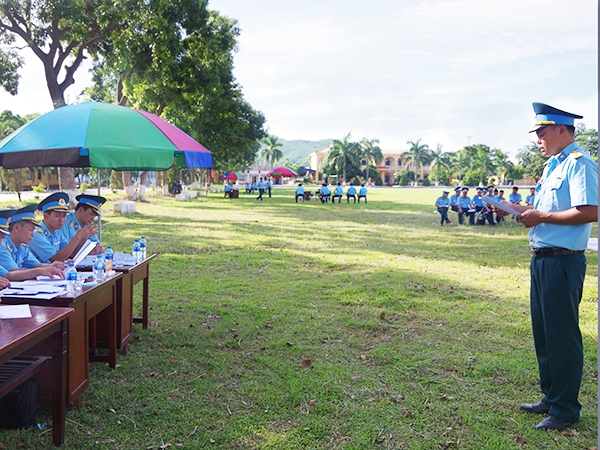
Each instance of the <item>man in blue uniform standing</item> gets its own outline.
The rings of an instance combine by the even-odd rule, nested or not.
[[[91,233],[88,233],[88,238],[81,238],[70,256],[74,256],[88,239],[94,242],[98,242],[96,247],[90,254],[98,254],[102,253],[102,247],[96,236],[96,226],[93,225],[94,220],[100,215],[100,208],[107,201],[104,197],[92,195],[82,194],[76,197],[78,203],[74,212],[67,214],[65,224],[60,228],[64,238],[61,245],[66,246],[77,234],[80,229],[86,227],[90,227]]]
[[[448,216],[448,212],[450,205],[450,200],[448,197],[449,192],[444,190],[442,196],[437,199],[435,205],[437,209],[441,216],[441,226],[444,226],[444,222],[452,223],[448,219],[447,214]]]
[[[543,430],[561,430],[579,420],[581,407],[578,399],[583,367],[583,344],[578,322],[578,309],[581,298],[586,268],[586,259],[584,254],[590,235],[592,223],[597,221],[598,189],[598,165],[574,140],[574,119],[582,119],[580,115],[569,113],[541,103],[533,103],[536,119],[535,128],[530,132],[536,132],[542,154],[550,157],[536,188],[533,206],[514,204],[510,206],[520,212],[518,219],[529,229],[529,239],[533,254],[531,262],[531,312],[533,333],[540,375],[540,384],[544,397],[540,402],[533,404],[522,404],[521,409],[528,412],[548,415],[535,428]]]
[[[258,195],[257,200],[259,200],[263,201],[263,197],[262,199],[265,189],[265,183],[264,183],[262,178],[261,177],[257,185],[257,186],[259,193],[259,197]]]

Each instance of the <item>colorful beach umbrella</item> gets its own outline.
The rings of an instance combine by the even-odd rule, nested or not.
[[[245,180],[244,176],[238,173],[234,172],[228,172],[219,177],[219,178],[223,180],[230,180],[234,181],[238,180],[243,181]]]
[[[177,157],[178,167],[199,168],[212,168],[212,153],[185,133],[168,122],[150,113],[118,105],[99,102],[86,102],[80,104],[61,107],[37,118],[18,129],[0,142],[0,165],[6,168],[13,168],[42,166],[110,168],[118,170],[166,170],[172,166]]]
[[[285,167],[279,167],[272,170],[272,171],[267,174],[267,176],[274,178],[289,177],[293,177],[298,176],[298,174],[295,170]]]

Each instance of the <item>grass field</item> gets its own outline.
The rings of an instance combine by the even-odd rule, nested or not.
[[[150,253],[159,253],[151,267],[149,330],[136,324],[129,354],[118,358],[119,367],[111,370],[104,364],[92,363],[90,388],[85,392],[82,410],[68,407],[66,449],[509,449],[513,448],[586,449],[597,445],[597,253],[588,251],[588,268],[580,314],[585,350],[585,363],[580,400],[584,407],[581,421],[565,433],[534,431],[539,418],[518,411],[520,402],[537,402],[541,397],[529,315],[529,260],[527,232],[522,226],[479,227],[452,225],[441,228],[433,204],[440,190],[414,189],[371,189],[368,204],[294,203],[292,190],[273,189],[273,197],[262,202],[241,193],[241,199],[225,199],[218,194],[185,202],[151,197],[131,217],[112,213],[111,201],[104,208],[103,241],[117,250],[130,250],[134,238],[146,235]],[[50,448],[51,432],[33,429],[0,431],[3,448]],[[37,414],[40,422],[51,421],[48,408]]]

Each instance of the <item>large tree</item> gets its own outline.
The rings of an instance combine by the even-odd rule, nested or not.
[[[261,141],[266,146],[261,150],[261,155],[264,159],[270,163],[272,170],[275,163],[282,159],[283,154],[280,149],[284,145],[278,141],[278,137],[273,135],[269,135],[269,136]]]
[[[597,130],[592,128],[588,129],[583,123],[579,123],[576,128],[575,133],[575,139],[579,145],[581,147],[597,160],[598,154],[598,134]]]
[[[410,164],[411,162],[414,167],[414,179],[415,187],[417,184],[417,173],[420,168],[431,160],[430,150],[427,144],[421,144],[421,138],[416,141],[408,141],[407,143],[411,145],[409,151],[405,152],[403,156],[406,162]],[[408,165],[407,168],[408,171]]]
[[[517,156],[519,162],[524,169],[526,174],[537,179],[538,179],[542,176],[545,163],[548,158],[542,154],[538,145],[532,142],[518,151]]]
[[[16,43],[17,38],[33,51],[42,64],[49,94],[55,108],[65,105],[64,95],[67,88],[75,82],[74,76],[89,51],[99,43],[108,40],[126,26],[126,19],[136,8],[136,4],[109,0],[87,0],[83,1],[45,0],[34,1],[26,0],[5,0],[0,3],[0,41],[10,45]],[[22,63],[13,49],[0,54],[0,84],[10,93],[16,96],[18,89],[18,70]],[[73,198],[76,193],[72,168],[63,168],[59,173],[61,187]]]
[[[366,179],[368,183],[369,179],[369,167],[371,163],[377,164],[383,160],[383,154],[379,146],[379,139],[374,139],[368,140],[367,138],[363,138],[361,142],[359,143],[360,157],[366,160]]]
[[[440,169],[448,169],[450,166],[450,162],[446,153],[442,149],[442,145],[438,143],[436,150],[431,150],[431,169],[435,170],[436,176],[435,186],[439,186],[439,173]]]
[[[359,157],[359,147],[357,143],[351,142],[349,141],[351,134],[349,133],[341,140],[333,140],[329,148],[326,158],[326,164],[332,168],[334,168],[337,173],[342,172],[342,181],[346,182],[346,167],[350,164],[356,165]]]

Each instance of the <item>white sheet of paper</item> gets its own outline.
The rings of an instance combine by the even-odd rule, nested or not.
[[[487,195],[482,197],[482,199],[484,202],[496,207],[504,211],[514,215],[520,215],[521,213],[515,210],[509,206],[510,204],[506,202],[498,202]]]
[[[27,318],[31,318],[32,316],[30,308],[28,304],[24,304],[22,305],[0,305],[0,319],[8,319]]]
[[[92,242],[89,238],[86,242],[75,256],[74,259],[73,257],[75,266],[81,262],[96,246],[98,242]]]

